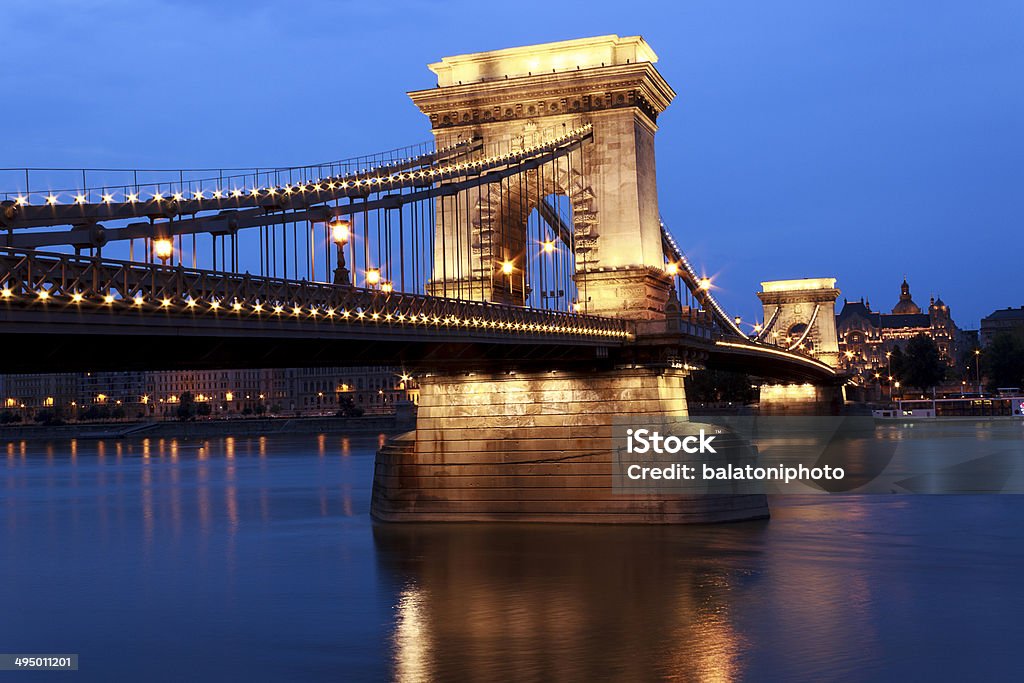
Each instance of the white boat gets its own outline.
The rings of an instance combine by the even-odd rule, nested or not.
[[[873,410],[873,417],[884,420],[899,419],[931,419],[949,417],[1017,417],[1024,418],[1024,396],[1019,395],[1013,396],[1000,395],[996,396],[979,396],[933,399],[898,400],[893,405]]]

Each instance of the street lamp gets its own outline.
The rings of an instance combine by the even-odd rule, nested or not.
[[[162,264],[166,266],[168,261],[173,254],[173,243],[171,239],[167,238],[161,238],[154,240],[153,245],[154,255],[161,260]]]
[[[976,360],[975,362],[976,368],[976,373],[978,390],[979,396],[982,392],[980,380],[980,349],[976,348],[974,351]]]
[[[348,242],[351,234],[349,221],[336,217],[329,224],[331,232],[331,237],[337,247],[337,256],[338,264],[334,272],[334,285],[346,285],[350,284],[350,275],[345,263],[344,248]]]

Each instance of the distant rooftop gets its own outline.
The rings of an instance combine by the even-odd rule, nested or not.
[[[982,321],[1009,320],[1024,320],[1024,306],[1017,308],[1009,308],[997,310],[988,316],[982,319]]]

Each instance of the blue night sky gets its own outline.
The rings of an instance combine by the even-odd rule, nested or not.
[[[644,36],[660,56],[659,69],[680,95],[660,120],[658,144],[661,212],[686,252],[713,274],[726,309],[750,319],[761,310],[754,294],[761,280],[835,275],[846,298],[868,297],[875,308],[892,308],[905,273],[919,305],[940,293],[962,327],[973,327],[994,308],[1024,305],[1020,254],[1024,253],[1024,4],[1018,0],[898,2],[740,1],[615,2],[261,2],[144,2],[140,0],[5,0],[0,82],[5,83],[0,166],[262,166],[314,163],[428,140],[428,124],[404,93],[435,84],[425,64],[446,55],[610,33]]]

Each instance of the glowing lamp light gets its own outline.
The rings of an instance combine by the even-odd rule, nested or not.
[[[201,200],[205,198],[204,196],[204,192],[202,190],[198,190],[193,192],[193,198],[197,200]]]
[[[104,303],[107,304],[112,304],[114,301],[114,296],[110,294],[108,294],[104,296]]]
[[[677,275],[679,271],[678,265],[675,263],[668,263],[665,268],[666,273],[671,276]]]
[[[347,220],[336,218],[329,223],[331,231],[332,240],[338,245],[347,243],[350,238],[350,224]]]
[[[385,281],[381,283],[381,290],[386,293],[391,293],[393,290],[393,284],[389,281]]]
[[[711,288],[711,280],[707,277],[702,277],[699,282],[699,289],[706,291]]]
[[[134,305],[139,306],[143,305],[144,299],[142,295],[136,295],[133,300],[134,304]]]
[[[237,301],[233,303],[232,307],[234,311],[241,311],[243,307],[242,303]]]
[[[380,283],[380,273],[379,269],[374,268],[366,271],[366,282],[368,285],[375,286]]]
[[[555,250],[555,245],[553,241],[549,240],[545,240],[542,245],[543,249],[545,253],[553,253]]]
[[[18,195],[15,200],[18,206],[26,206],[28,203],[28,198],[22,195]]]
[[[83,295],[81,293],[75,292],[72,296],[72,301],[75,303],[81,303],[83,299]]]
[[[79,194],[75,195],[74,200],[76,204],[85,204],[87,200],[86,196],[83,194]]]
[[[46,196],[46,200],[47,204],[52,206],[57,204],[58,200],[58,196],[51,194]]]
[[[173,242],[169,239],[165,238],[162,238],[154,240],[153,245],[154,255],[162,261],[166,265],[167,262],[173,254]]]
[[[38,298],[43,301],[47,300],[50,296],[48,291],[44,289],[38,292]]]
[[[112,194],[102,194],[101,198],[104,203],[108,204],[112,202],[114,198]]]
[[[514,265],[512,261],[507,260],[502,263],[501,268],[503,274],[507,275],[511,275],[514,270]]]
[[[135,203],[137,202],[139,198],[139,194],[137,193],[131,193],[127,195],[127,200],[131,203]]]
[[[0,292],[0,297],[7,299],[12,296],[12,291],[9,287],[4,287]]]

